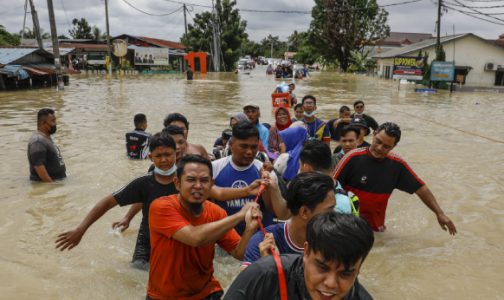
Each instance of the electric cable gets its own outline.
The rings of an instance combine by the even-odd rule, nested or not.
[[[184,8],[182,7],[180,7],[177,9],[168,13],[162,14],[156,14],[150,13],[136,7],[130,3],[126,0],[121,0],[124,2],[129,6],[137,11],[150,16],[168,16],[178,12],[182,9]]]

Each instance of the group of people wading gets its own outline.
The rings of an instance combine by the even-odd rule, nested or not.
[[[347,106],[342,107],[338,118],[325,122],[316,117],[316,97],[307,94],[295,109],[296,117],[286,108],[276,108],[274,125],[260,123],[260,108],[253,104],[244,105],[243,112],[231,116],[229,126],[216,141],[213,153],[209,155],[202,145],[188,143],[189,122],[182,114],[172,113],[165,118],[162,131],[153,135],[146,133],[147,117],[141,113],[134,117],[135,130],[126,133],[126,153],[132,159],[150,158],[152,165],[148,171],[99,201],[78,226],[57,236],[56,247],[62,251],[77,246],[89,227],[115,205],[132,205],[125,216],[112,224],[117,230],[126,231],[133,217],[141,210],[142,218],[132,259],[132,267],[149,271],[146,299],[293,299],[373,299],[358,280],[359,271],[374,242],[374,231],[386,231],[385,214],[389,197],[394,189],[416,194],[435,215],[441,227],[453,235],[457,232],[454,223],[446,216],[427,186],[404,160],[392,151],[400,141],[401,131],[397,124],[387,122],[380,125],[370,116],[364,113],[364,101],[355,102],[353,115]],[[59,149],[50,137],[56,132],[56,112],[50,109],[43,109],[38,112],[37,130],[29,140],[28,151],[31,180],[48,182],[65,178],[65,166]],[[213,262],[215,255],[229,255],[242,261],[240,272],[225,294],[214,276]],[[331,138],[339,144],[334,154],[330,148]],[[372,132],[370,145],[363,139]]]

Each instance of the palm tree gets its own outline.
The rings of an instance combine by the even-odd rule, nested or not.
[[[96,26],[94,26],[93,29],[92,33],[93,37],[93,38],[95,41],[99,41],[102,37],[102,33],[100,29]]]

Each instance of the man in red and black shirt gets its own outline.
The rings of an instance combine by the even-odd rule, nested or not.
[[[353,150],[343,157],[336,167],[334,176],[343,186],[347,191],[351,191],[360,198],[360,214],[375,231],[385,231],[385,214],[388,200],[392,192],[396,188],[411,194],[416,193],[426,206],[436,214],[439,223],[443,230],[448,230],[453,236],[457,232],[454,223],[447,217],[439,206],[434,196],[425,183],[418,177],[404,160],[394,153],[390,152],[400,140],[401,132],[397,124],[388,122],[379,126],[374,133],[372,144],[366,148],[360,148]]]

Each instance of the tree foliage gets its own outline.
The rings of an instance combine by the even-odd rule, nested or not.
[[[23,30],[19,31],[19,37],[21,37],[23,35],[24,38],[32,39],[36,39],[36,34],[35,30],[31,30],[27,28],[25,28],[23,32]],[[50,39],[51,37],[50,33],[46,32],[45,31],[43,28],[40,28],[40,34],[42,39]]]
[[[5,27],[2,25],[0,25],[0,45],[5,46],[14,46],[19,45],[19,38],[14,35],[13,35],[6,31]]]
[[[314,48],[319,52],[323,59],[329,62],[333,61],[338,61],[341,68],[346,72],[351,62],[351,55],[352,51],[359,51],[367,42],[382,39],[389,35],[390,29],[386,23],[388,14],[385,10],[379,7],[375,0],[315,0],[315,5],[312,11],[312,20],[309,31],[309,39]]]
[[[75,18],[72,21],[73,28],[69,30],[69,34],[75,39],[93,39],[94,37],[92,33],[92,29],[89,24],[88,21],[84,18],[79,19]]]
[[[233,70],[238,59],[242,51],[241,47],[243,42],[247,40],[248,36],[245,32],[246,28],[246,21],[241,19],[238,9],[234,8],[236,5],[236,1],[228,0],[217,0],[215,6],[217,18],[214,18],[211,12],[204,12],[200,14],[196,14],[194,18],[194,24],[189,24],[187,36],[184,34],[181,40],[189,50],[196,51],[203,51],[212,53],[213,35],[214,24],[218,22],[219,26],[220,41],[220,45],[223,59],[221,67],[224,67],[224,70]]]

